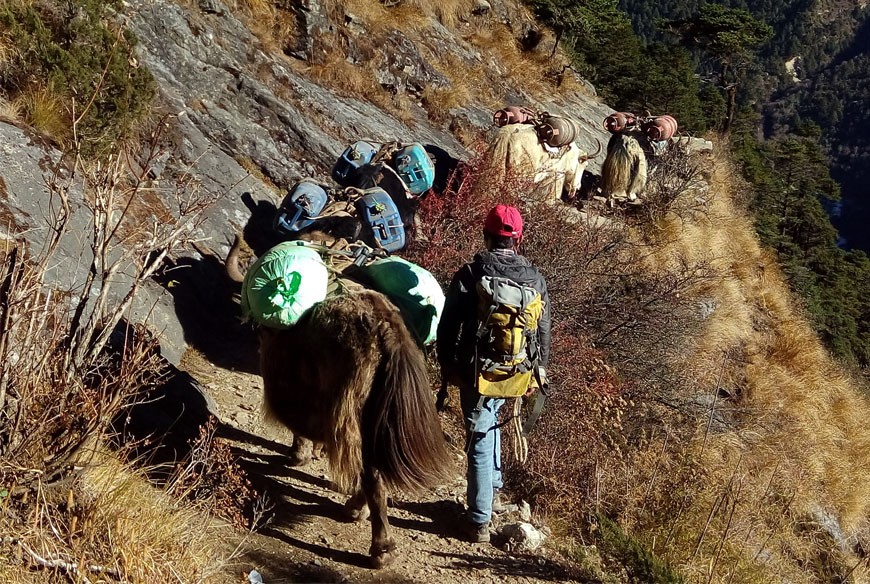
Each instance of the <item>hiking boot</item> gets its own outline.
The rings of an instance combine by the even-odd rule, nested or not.
[[[467,537],[470,542],[475,543],[490,543],[490,522],[486,522],[484,523],[469,523],[467,526]]]

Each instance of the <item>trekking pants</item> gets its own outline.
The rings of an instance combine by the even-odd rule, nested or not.
[[[494,489],[502,488],[500,429],[498,427],[498,412],[505,400],[500,398],[484,398],[473,429],[472,427],[473,416],[481,397],[479,393],[473,389],[461,389],[460,396],[461,406],[465,421],[468,444],[467,495],[468,517],[471,522],[480,524],[491,520]]]

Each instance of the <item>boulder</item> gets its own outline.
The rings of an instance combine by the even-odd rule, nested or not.
[[[545,534],[537,529],[532,524],[525,522],[519,522],[503,526],[498,534],[505,540],[503,546],[506,551],[511,552],[530,552],[536,550],[542,545],[546,538]]]
[[[450,81],[438,71],[422,56],[415,43],[398,30],[390,30],[383,41],[387,49],[379,54],[375,69],[378,82],[384,87],[395,93],[403,93],[420,94],[425,87],[439,88],[447,88],[451,86]]]

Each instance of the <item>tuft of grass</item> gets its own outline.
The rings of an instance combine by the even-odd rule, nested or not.
[[[252,176],[264,184],[279,197],[283,197],[284,192],[271,180],[271,178],[264,174],[262,168],[249,157],[247,156],[237,156],[236,159],[240,166]]]
[[[439,124],[444,124],[450,120],[450,110],[467,104],[472,100],[466,87],[461,86],[445,89],[434,88],[427,86],[424,90],[422,96],[422,104],[430,120]]]
[[[687,581],[671,566],[636,538],[626,533],[616,522],[604,515],[598,514],[597,519],[597,524],[600,530],[599,541],[602,552],[613,557],[623,568],[632,582],[641,582],[645,584],[682,584]]]
[[[307,68],[308,73],[314,80],[346,97],[367,100],[407,124],[412,124],[414,119],[411,109],[412,104],[410,98],[405,94],[393,94],[378,83],[370,65],[349,63],[342,54],[333,56],[328,63]]]
[[[14,101],[11,102],[1,97],[0,98],[0,119],[12,123],[17,123],[21,122],[22,112],[20,106]]]
[[[39,87],[31,86],[18,93],[11,108],[20,112],[22,121],[61,146],[68,144],[71,137],[71,121],[70,116],[57,92],[53,91],[46,87]]]

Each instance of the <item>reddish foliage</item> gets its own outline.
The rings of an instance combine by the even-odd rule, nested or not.
[[[642,413],[632,402],[672,385],[661,353],[672,350],[671,340],[683,338],[669,331],[683,323],[678,313],[680,292],[692,283],[692,274],[665,274],[652,278],[638,267],[639,248],[629,240],[622,221],[597,222],[584,217],[570,206],[534,199],[535,185],[528,177],[508,176],[497,185],[486,178],[483,148],[478,146],[472,159],[460,171],[445,194],[426,196],[419,211],[422,227],[408,252],[409,258],[431,271],[444,283],[483,246],[481,231],[485,215],[497,202],[519,206],[525,221],[522,251],[546,277],[552,305],[553,325],[549,374],[553,387],[547,409],[530,438],[531,455],[525,466],[510,469],[510,478],[526,497],[534,497],[541,508],[568,516],[582,511],[594,495],[595,468],[600,456],[621,457],[634,432],[643,427]]]

